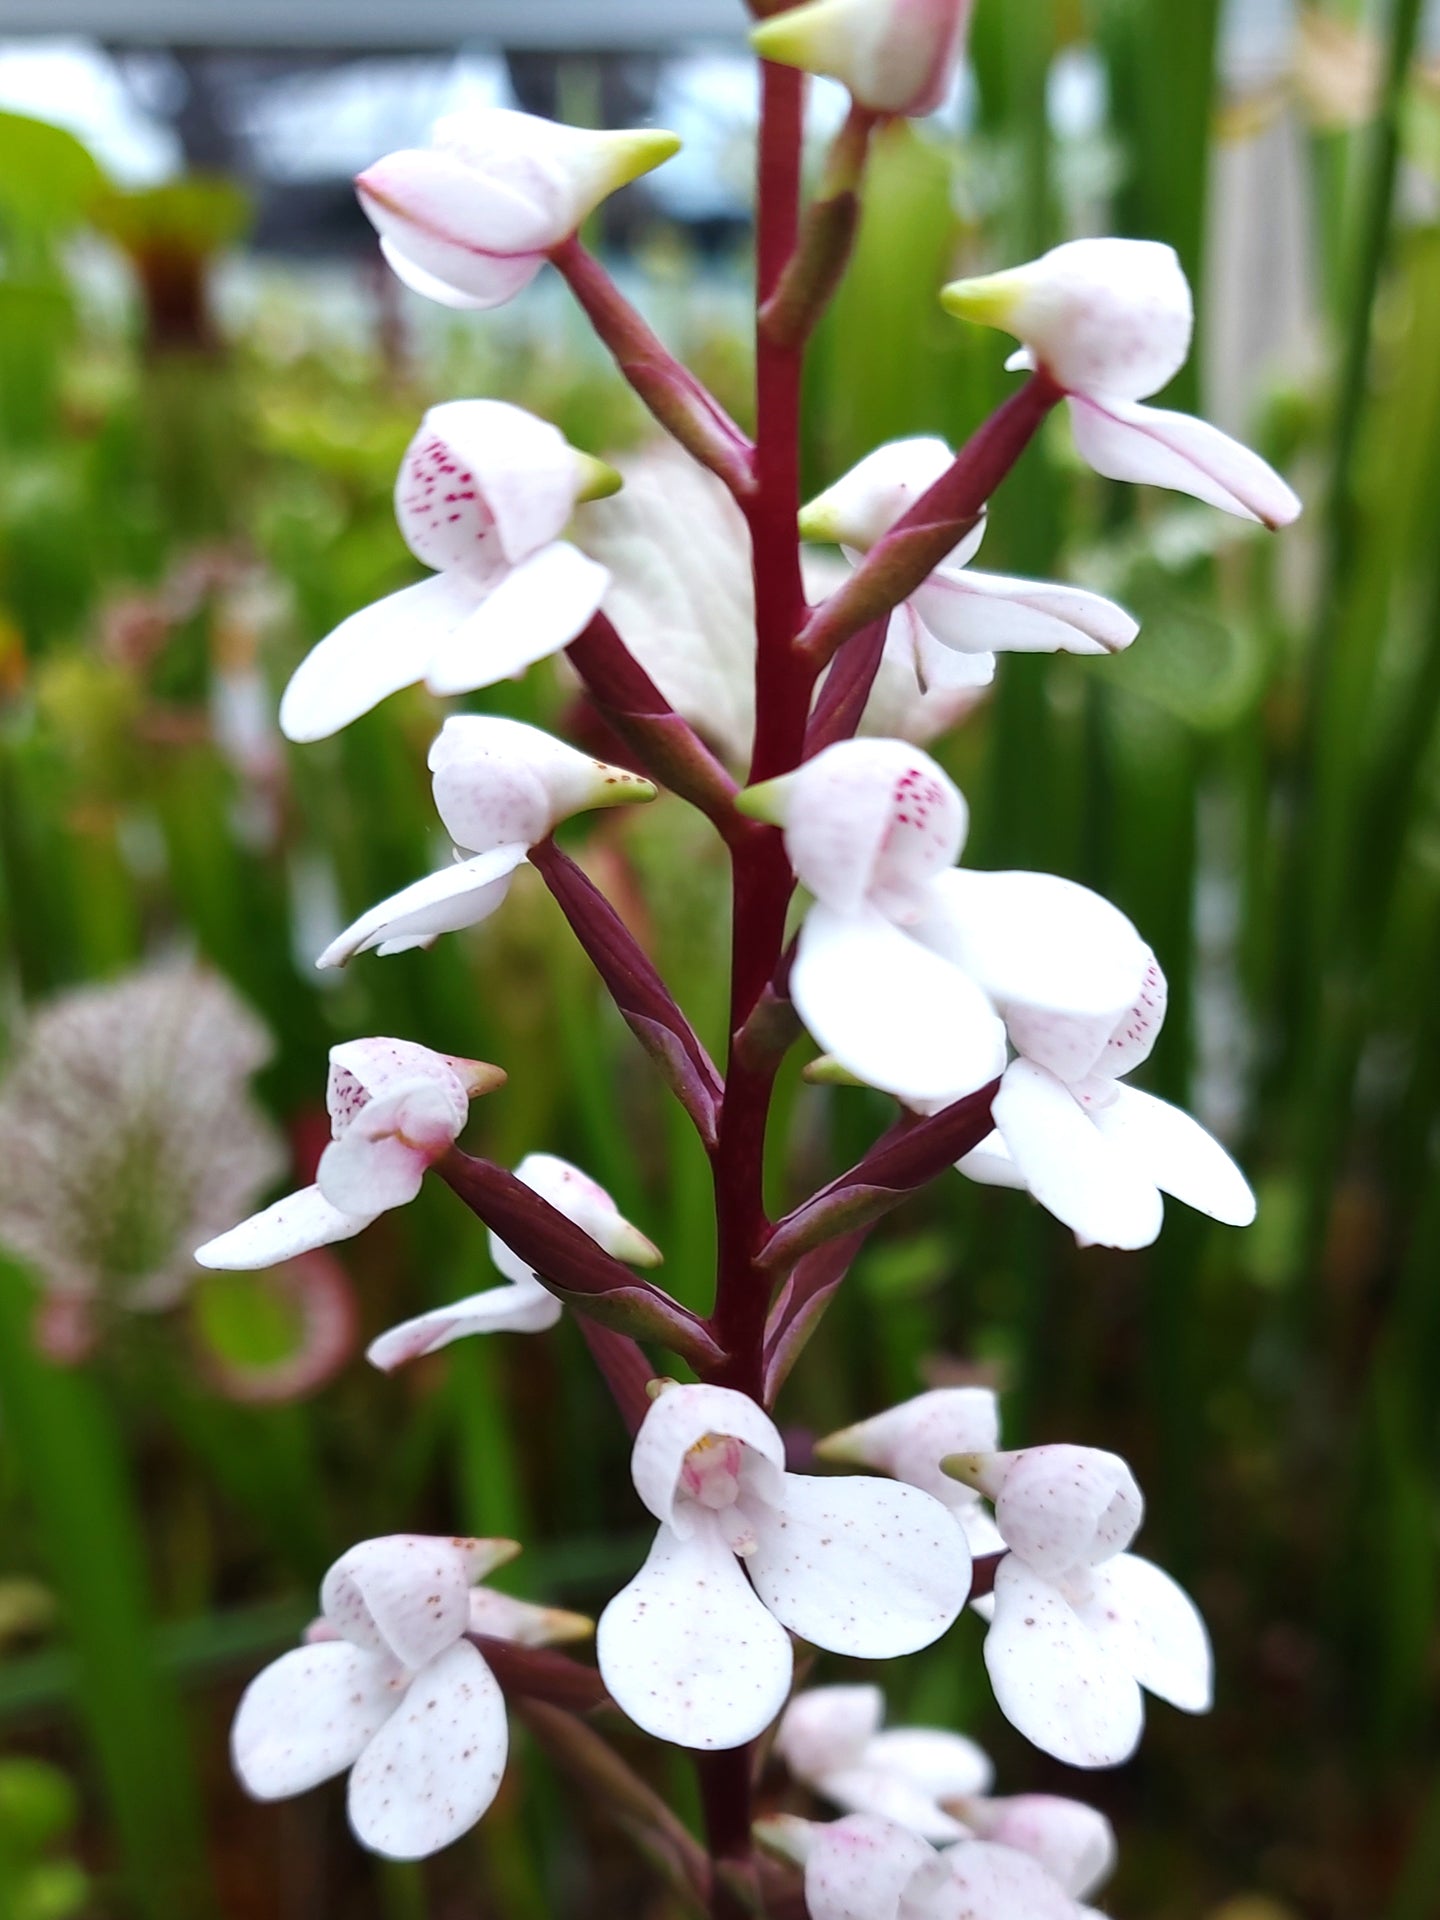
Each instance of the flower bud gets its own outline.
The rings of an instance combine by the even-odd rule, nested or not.
[[[835,78],[848,87],[856,104],[879,114],[913,116],[932,112],[943,101],[955,70],[971,0],[812,0],[767,19],[751,31],[751,43],[764,59]]]
[[[535,845],[576,812],[648,802],[656,797],[656,787],[643,777],[595,759],[534,727],[497,716],[461,715],[448,719],[429,752],[435,801],[443,823],[457,846],[477,855],[506,844]]]
[[[864,552],[877,543],[953,464],[954,455],[944,441],[936,437],[914,437],[889,443],[872,451],[844,476],[803,508],[798,521],[802,540],[831,542]]]
[[[1064,1797],[1041,1794],[1030,1794],[966,1803],[965,1817],[979,1837],[1033,1856],[1074,1899],[1084,1900],[1108,1878],[1118,1857],[1114,1831],[1108,1819],[1096,1809]]]
[[[672,157],[681,143],[675,135],[657,130],[589,132],[506,109],[484,109],[443,118],[434,127],[431,148],[402,150],[387,156],[360,175],[356,185],[364,212],[381,235],[382,251],[399,277],[415,291],[454,308],[491,308],[505,303],[531,281],[552,249],[573,234],[603,198]]]
[[[982,278],[956,281],[942,291],[942,304],[955,315],[1014,334],[1027,349],[1031,360],[1069,393],[1139,400],[1158,391],[1178,372],[1188,356],[1193,328],[1193,306],[1189,286],[1174,249],[1157,242],[1097,237],[1065,243],[1024,266]]]
[[[1078,1566],[1094,1566],[1121,1552],[1137,1534],[1143,1515],[1143,1499],[1128,1465],[1116,1455],[1098,1449],[1051,1444],[1015,1452],[977,1453],[948,1456],[942,1470],[993,1500],[996,1520],[1007,1545],[1019,1558],[1045,1575],[1059,1576]]]

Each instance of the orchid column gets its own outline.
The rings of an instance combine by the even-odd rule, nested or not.
[[[398,1535],[353,1549],[328,1577],[311,1643],[256,1680],[237,1719],[236,1766],[266,1798],[348,1770],[356,1834],[376,1851],[415,1858],[455,1839],[490,1805],[506,1755],[504,1699],[587,1790],[620,1806],[714,1916],[772,1911],[893,1920],[896,1912],[1069,1916],[1109,1866],[1109,1828],[1072,1801],[991,1798],[989,1761],[955,1734],[879,1730],[879,1694],[841,1686],[790,1704],[796,1640],[841,1657],[887,1660],[931,1645],[972,1601],[992,1622],[984,1653],[1001,1708],[1035,1743],[1081,1767],[1117,1764],[1139,1739],[1141,1687],[1193,1712],[1209,1704],[1209,1648],[1198,1614],[1166,1576],[1123,1550],[1140,1523],[1141,1497],[1123,1461],[1076,1446],[1002,1454],[993,1396],[937,1394],[862,1420],[816,1449],[841,1474],[794,1472],[770,1410],[875,1221],[949,1169],[1026,1192],[1087,1242],[1139,1247],[1161,1231],[1163,1192],[1236,1226],[1254,1214],[1239,1168],[1189,1117],[1121,1083],[1157,1043],[1167,996],[1160,961],[1117,908],[1060,876],[964,869],[967,801],[917,742],[931,692],[952,720],[1014,650],[1106,656],[1137,638],[1126,610],[1079,589],[970,571],[991,498],[1054,406],[1068,399],[1080,452],[1103,474],[1170,487],[1276,526],[1299,509],[1278,475],[1204,423],[1136,404],[1170,379],[1189,350],[1190,293],[1169,249],[1134,240],[1076,241],[1033,264],[947,290],[949,309],[1016,334],[1026,381],[958,452],[931,438],[880,447],[806,508],[799,497],[800,398],[807,339],[844,271],[876,125],[935,107],[955,78],[968,0],[756,0],[761,79],[756,236],[755,437],[749,438],[634,310],[576,233],[599,200],[675,151],[668,134],[584,132],[497,110],[442,120],[430,147],[381,159],[359,182],[388,261],[418,294],[462,310],[502,305],[552,263],[656,422],[711,478],[753,611],[753,735],[746,769],[729,765],[673,660],[642,665],[610,618],[612,573],[584,553],[586,508],[620,477],[509,402],[454,400],[423,420],[396,480],[398,525],[430,577],[345,620],[299,667],[280,709],[292,740],[317,741],[418,680],[436,697],[475,693],[564,650],[628,761],[609,766],[535,729],[483,714],[451,716],[429,752],[437,810],[457,859],[365,913],[317,957],[322,967],[422,947],[498,912],[525,864],[539,872],[620,1013],[695,1127],[712,1167],[718,1255],[711,1312],[691,1312],[644,1275],[662,1253],[581,1170],[537,1149],[512,1172],[458,1147],[474,1095],[499,1096],[505,1073],[380,1036],[334,1049],[329,1094],[334,1134],[315,1184],[200,1249],[208,1265],[261,1265],[359,1232],[437,1172],[485,1225],[504,1285],[382,1335],[369,1357],[388,1371],[467,1335],[549,1331],[570,1308],[632,1436],[635,1493],[658,1525],[648,1557],[598,1621],[598,1673],[549,1645],[589,1631],[575,1616],[508,1605],[472,1584],[511,1544]],[[718,1066],[625,922],[553,837],[572,815],[657,800],[697,807],[728,849],[733,885],[727,1046]],[[762,1180],[775,1074],[804,1029],[822,1050],[813,1077],[876,1087],[897,1101],[895,1122],[856,1165],[772,1220]],[[706,1830],[702,1847],[626,1768],[586,1716],[602,1705],[697,1755]],[[779,1746],[797,1779],[847,1812],[832,1825],[755,1824],[756,1744],[784,1713]],[[800,165],[809,72],[842,80],[852,104],[808,205]],[[839,585],[810,604],[800,536],[844,549]],[[911,716],[910,737],[876,737],[879,706]],[[809,902],[789,940],[797,880]]]

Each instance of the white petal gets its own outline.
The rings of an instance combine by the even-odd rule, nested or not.
[[[1256,520],[1273,528],[1290,524],[1301,511],[1301,501],[1287,483],[1260,457],[1213,426],[1192,416],[1117,399],[1071,397],[1069,403],[1076,450],[1095,471],[1109,478],[1181,491],[1244,518]]]
[[[927,1898],[945,1873],[942,1862],[926,1842],[892,1821],[865,1815],[853,1815],[815,1829],[805,1869],[805,1903],[812,1920],[901,1920],[922,1920],[932,1910]]]
[[[994,1768],[987,1754],[970,1738],[942,1729],[899,1728],[877,1733],[867,1745],[865,1763],[903,1776],[939,1800],[967,1798],[987,1792],[994,1779]]]
[[[791,980],[793,1003],[813,1038],[860,1080],[905,1099],[949,1101],[978,1088],[1002,1071],[1005,1058],[1004,1031],[988,1000],[970,977],[913,940],[875,912],[847,917],[816,903],[803,924]]]
[[[939,1461],[953,1453],[993,1452],[999,1443],[999,1415],[996,1394],[984,1388],[945,1388],[928,1391],[825,1439],[818,1449],[824,1459],[871,1466],[919,1488],[947,1504],[972,1503],[978,1496],[942,1472]]]
[[[653,1401],[638,1432],[632,1454],[632,1474],[639,1497],[664,1527],[686,1537],[699,1523],[699,1511],[694,1502],[676,1500],[681,1476],[689,1450],[710,1436],[726,1436],[740,1441],[769,1471],[760,1484],[778,1496],[785,1456],[783,1442],[773,1423],[749,1396],[728,1388],[687,1384],[670,1387]]]
[[[280,1264],[310,1250],[335,1243],[357,1235],[379,1215],[375,1211],[357,1215],[337,1208],[323,1195],[316,1184],[288,1196],[197,1249],[193,1258],[203,1267],[224,1270],[257,1270]]]
[[[529,847],[545,837],[560,821],[583,809],[616,805],[653,796],[655,789],[639,776],[594,759],[537,728],[498,715],[452,715],[431,746],[429,757],[437,808],[456,845],[477,853],[514,842]]]
[[[964,653],[1062,651],[1083,654],[1105,654],[1125,649],[1139,632],[1138,622],[1116,603],[1074,587],[944,568],[936,572],[912,595],[912,603],[928,630],[945,645]]]
[[[540,210],[506,183],[486,176],[446,154],[414,149],[392,153],[370,167],[357,183],[362,207],[384,241],[421,271],[463,294],[477,307],[498,306],[518,292],[544,263],[545,249],[562,235],[552,233]]]
[[[406,1676],[392,1661],[342,1639],[296,1648],[268,1666],[245,1689],[233,1724],[231,1740],[233,1766],[246,1791],[258,1799],[272,1800],[300,1793],[348,1768],[391,1714],[402,1696]]]
[[[503,401],[482,399],[447,402],[429,409],[416,440],[418,444],[428,435],[441,442],[459,465],[461,486],[471,475],[506,560],[514,566],[557,539],[575,507],[580,468],[572,448],[556,427],[522,408]],[[432,565],[453,565],[422,554]]]
[[[963,795],[933,759],[905,741],[867,738],[833,744],[776,785],[782,787],[786,851],[800,881],[827,907],[846,914],[858,913],[866,903],[903,922],[922,911],[925,883],[957,859],[968,827],[968,810]]]
[[[395,1859],[420,1859],[449,1844],[474,1825],[491,1805],[502,1779],[508,1748],[508,1733],[502,1692],[475,1646],[460,1640],[417,1674],[399,1707],[362,1754],[351,1772],[348,1802],[351,1824],[358,1839],[370,1850]]]
[[[966,1836],[970,1829],[939,1806],[934,1796],[910,1779],[877,1765],[839,1766],[816,1782],[817,1791],[846,1813],[870,1815],[892,1821],[908,1831],[934,1843],[951,1842]]]
[[[432,1081],[419,1079],[400,1085],[366,1105],[338,1139],[334,1139],[321,1155],[316,1180],[327,1199],[342,1209],[357,1209],[363,1204],[384,1210],[409,1203],[418,1194],[426,1169],[452,1145],[465,1115],[457,1116],[446,1089]]]
[[[609,1193],[572,1164],[554,1155],[531,1152],[515,1168],[516,1177],[547,1200],[614,1257],[640,1266],[659,1265],[661,1256],[652,1243],[622,1216]]]
[[[1100,1643],[1124,1663],[1140,1685],[1188,1713],[1208,1712],[1213,1700],[1213,1659],[1205,1626],[1196,1606],[1173,1579],[1145,1558],[1126,1553],[1093,1569],[1091,1598],[1082,1605],[1079,1612]]]
[[[1103,897],[1058,875],[1023,871],[986,872],[957,868],[936,877],[929,890],[930,914],[914,928],[916,938],[971,976],[998,1007],[1018,1051],[1069,1082],[1095,1071],[1121,1018],[1134,1007],[1154,957],[1128,918]]]
[[[1087,1243],[1131,1249],[1153,1244],[1160,1230],[1164,1211],[1159,1192],[1131,1156],[1106,1139],[1060,1080],[1023,1058],[1008,1067],[994,1103],[994,1119],[1033,1197]]]
[[[934,1920],[1021,1920],[1078,1920],[1077,1909],[1064,1890],[1033,1857],[1003,1845],[970,1838],[947,1850],[943,1858],[951,1881],[950,1898],[936,1903]]]
[[[560,1302],[543,1287],[533,1282],[501,1285],[404,1322],[382,1334],[368,1346],[366,1356],[371,1364],[387,1372],[469,1335],[503,1331],[530,1333],[547,1330],[558,1322],[563,1310]]]
[[[394,593],[352,615],[315,646],[291,678],[280,704],[279,724],[287,738],[298,743],[312,742],[335,733],[395,692],[422,679],[432,655],[448,633],[471,613],[477,604],[477,590],[458,576],[437,575]]]
[[[321,1588],[322,1614],[348,1640],[390,1656],[412,1669],[425,1665],[465,1632],[468,1619],[469,1564],[462,1545],[443,1537],[403,1534],[364,1541],[351,1549],[328,1570]]]
[[[484,1587],[472,1588],[469,1597],[469,1633],[503,1639],[528,1647],[540,1647],[592,1638],[595,1624],[583,1615],[526,1602]]]
[[[457,1128],[463,1124],[469,1097],[460,1072],[467,1064],[437,1053],[418,1043],[391,1036],[369,1036],[332,1047],[326,1097],[334,1137],[339,1138],[371,1098],[376,1098],[414,1080],[427,1079],[446,1090],[452,1104]]]
[[[962,1533],[942,1504],[918,1490],[898,1483],[860,1476],[820,1477],[785,1474],[781,1503],[763,1511],[747,1505],[759,1542],[748,1563],[755,1589],[767,1606],[792,1632],[827,1650],[862,1658],[891,1658],[929,1645],[948,1629],[965,1604],[970,1584],[970,1555]]]
[[[1238,1166],[1217,1142],[1189,1115],[1156,1097],[1128,1087],[1118,1087],[1113,1102],[1095,1109],[1092,1116],[1101,1133],[1124,1151],[1163,1192],[1226,1224],[1243,1227],[1252,1223],[1257,1210],[1254,1195]]]
[[[1081,1768],[1115,1765],[1127,1758],[1137,1744],[1144,1720],[1140,1690],[1118,1651],[1107,1648],[1085,1625],[1057,1587],[1010,1554],[996,1568],[993,1619],[985,1640],[984,1655],[997,1702],[1008,1720],[1038,1748]]]
[[[1096,1890],[1112,1873],[1118,1853],[1114,1831],[1108,1819],[1098,1810],[1076,1801],[1053,1795],[1029,1794],[987,1801],[966,1811],[980,1837],[1033,1856],[1068,1894],[1080,1901]]]
[[[1122,1458],[1104,1450],[1066,1445],[1048,1445],[995,1456],[988,1462],[984,1490],[991,1493],[996,1471],[1000,1474],[995,1495],[995,1519],[1008,1546],[1037,1571],[1055,1578],[1080,1565],[1092,1565],[1122,1550],[1134,1538],[1143,1518],[1143,1501],[1132,1472]]]
[[[325,949],[315,964],[322,970],[340,967],[360,953],[376,947],[383,955],[430,946],[443,934],[478,924],[499,909],[507,896],[514,872],[526,860],[527,846],[511,845],[493,849],[422,879],[367,911]]]
[[[584,629],[599,607],[608,585],[608,572],[567,542],[556,541],[510,571],[469,617],[448,635],[431,658],[425,678],[430,691],[443,695],[472,691],[518,675],[535,662],[562,649]]]
[[[466,257],[463,272],[473,287],[485,286],[485,292],[465,292],[408,258],[399,242],[389,236],[380,237],[380,253],[400,281],[411,291],[449,309],[464,311],[484,310],[502,304],[524,288],[544,264],[543,256],[521,255],[490,259],[480,256]],[[426,248],[427,256],[450,266],[459,266],[452,251],[438,253]]]
[[[792,1676],[792,1653],[788,1635],[753,1592],[716,1527],[708,1518],[686,1540],[662,1525],[646,1562],[633,1581],[607,1606],[597,1626],[597,1661],[608,1691],[631,1720],[652,1735],[697,1750],[719,1750],[739,1746],[761,1733],[782,1709]]]
[[[973,1150],[955,1163],[958,1171],[977,1183],[1028,1192],[1027,1182],[1017,1167],[1002,1135],[994,1130]]]
[[[835,1767],[858,1762],[866,1744],[883,1723],[885,1704],[880,1688],[868,1685],[833,1685],[810,1689],[796,1695],[787,1707],[774,1736],[774,1750],[797,1780],[812,1784]]]
[[[955,454],[944,440],[926,436],[893,441],[875,449],[801,511],[802,537],[832,542],[863,553],[880,540],[953,464]]]

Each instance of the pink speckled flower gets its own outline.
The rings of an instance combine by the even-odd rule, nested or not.
[[[334,733],[398,690],[422,680],[434,694],[459,694],[511,677],[568,644],[589,622],[607,589],[609,574],[560,536],[578,502],[610,491],[619,482],[609,470],[573,450],[556,428],[513,405],[491,399],[448,402],[429,410],[403,461],[394,496],[400,531],[413,554],[435,574],[352,615],[316,646],[293,675],[280,706],[280,727],[290,740],[309,743]]]
[[[1174,250],[1157,242],[1109,238],[1069,241],[1024,266],[982,278],[954,282],[941,296],[949,312],[1008,331],[1024,344],[1008,365],[1041,369],[1066,393],[1077,451],[1096,472],[1115,479],[1177,490],[1272,528],[1289,524],[1301,512],[1301,502],[1285,481],[1258,456],[1208,423],[1193,416],[1138,404],[1168,383],[1188,357],[1194,319],[1190,289]]]
[[[747,1396],[725,1388],[682,1384],[660,1392],[637,1435],[631,1467],[638,1494],[661,1525],[644,1567],[600,1616],[597,1645],[601,1673],[615,1701],[646,1731],[692,1749],[715,1750],[740,1746],[768,1727],[783,1705],[793,1675],[790,1632],[828,1650],[867,1659],[896,1657],[929,1645],[953,1623],[969,1592],[970,1561],[963,1537],[942,1505],[914,1488],[865,1477],[816,1478],[786,1472],[783,1441],[770,1419]]]
[[[812,0],[774,15],[751,30],[751,43],[765,59],[841,80],[859,105],[881,114],[912,116],[930,113],[942,103],[955,74],[970,10],[970,0]]]
[[[418,1194],[426,1169],[450,1148],[465,1125],[470,1099],[502,1085],[506,1075],[497,1067],[438,1054],[413,1042],[378,1036],[332,1047],[326,1096],[333,1137],[319,1160],[316,1183],[282,1200],[199,1248],[194,1256],[202,1267],[242,1270],[270,1267],[312,1249],[355,1236],[386,1210],[409,1203]]]
[[[263,1801],[289,1797],[349,1770],[348,1807],[354,1834],[370,1850],[397,1859],[420,1859],[451,1843],[483,1817],[498,1790],[507,1757],[508,1732],[501,1690],[477,1647],[465,1637],[472,1632],[534,1644],[573,1637],[589,1623],[473,1587],[520,1550],[510,1541],[396,1535],[352,1547],[327,1573],[321,1591],[322,1617],[303,1646],[282,1656],[254,1678],[241,1700],[232,1730],[232,1762],[246,1790]]]
[[[1037,1746],[1074,1766],[1097,1767],[1119,1764],[1135,1749],[1143,1726],[1142,1687],[1190,1713],[1208,1711],[1212,1695],[1212,1658],[1204,1625],[1194,1605],[1175,1582],[1151,1562],[1125,1551],[1141,1524],[1144,1502],[1126,1462],[1100,1450],[1061,1444],[1017,1451],[950,1456],[944,1466],[994,1502],[996,1524],[1010,1551],[996,1569],[993,1615],[985,1643],[985,1661],[1002,1711]]]
[[[655,798],[656,788],[641,776],[596,760],[536,728],[499,716],[461,715],[449,718],[428,754],[437,809],[455,845],[455,862],[369,909],[325,949],[316,962],[322,970],[343,965],[358,953],[374,948],[384,955],[430,946],[444,933],[479,923],[499,909],[530,849],[576,812],[644,802]]]

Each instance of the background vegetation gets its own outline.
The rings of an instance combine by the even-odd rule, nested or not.
[[[1171,1014],[1149,1083],[1224,1129],[1259,1187],[1260,1225],[1240,1236],[1172,1207],[1160,1245],[1140,1256],[1087,1251],[1017,1197],[947,1181],[877,1234],[781,1404],[787,1424],[825,1429],[936,1382],[983,1376],[1004,1388],[1010,1435],[1113,1446],[1134,1460],[1152,1507],[1142,1545],[1196,1592],[1218,1643],[1220,1704],[1200,1723],[1157,1708],[1136,1763],[1078,1783],[1011,1736],[988,1701],[974,1622],[892,1675],[892,1717],[965,1726],[995,1751],[1004,1784],[1088,1793],[1120,1824],[1124,1862],[1105,1906],[1126,1916],[1424,1920],[1440,1873],[1440,1768],[1436,1756],[1440,1271],[1436,1109],[1440,1070],[1440,829],[1435,742],[1440,666],[1440,84],[1417,58],[1418,0],[1308,11],[1288,69],[1234,101],[1211,81],[1218,0],[1039,0],[977,10],[973,136],[895,131],[880,143],[858,257],[811,364],[806,465],[818,486],[885,437],[925,430],[960,439],[1005,390],[997,340],[947,322],[932,295],[952,267],[1026,257],[1081,225],[1171,240],[1203,291],[1200,354],[1172,392],[1197,406],[1207,365],[1237,427],[1294,471],[1310,509],[1279,543],[1169,495],[1122,493],[1078,469],[1057,422],[994,504],[986,563],[1103,586],[1145,618],[1142,641],[1117,662],[1007,658],[993,699],[940,749],[973,801],[975,862],[1056,868],[1114,897],[1154,942],[1172,983]],[[412,576],[388,502],[397,461],[425,404],[466,392],[519,397],[596,451],[635,443],[644,426],[554,290],[465,327],[377,309],[370,345],[347,343],[295,287],[270,287],[250,323],[227,335],[212,322],[205,275],[244,230],[244,204],[214,182],[120,197],[67,136],[0,118],[0,1059],[48,997],[176,950],[203,955],[265,1020],[277,1048],[258,1085],[302,1169],[314,1160],[326,1048],[340,1037],[390,1031],[504,1063],[512,1078],[475,1121],[494,1158],[545,1148],[574,1157],[667,1250],[666,1284],[703,1304],[711,1254],[703,1167],[540,890],[520,889],[494,926],[324,981],[307,964],[324,928],[430,868],[436,832],[423,765],[436,710],[406,695],[323,746],[293,751],[235,718],[343,614]],[[349,1845],[337,1792],[255,1810],[228,1775],[224,1729],[243,1681],[308,1619],[319,1573],[353,1539],[406,1527],[518,1535],[517,1590],[596,1611],[643,1551],[621,1434],[574,1333],[468,1342],[392,1381],[351,1360],[322,1391],[257,1404],[253,1382],[306,1341],[294,1299],[260,1279],[207,1279],[164,1315],[124,1310],[139,1252],[111,1243],[88,1355],[60,1365],[34,1339],[44,1261],[0,1260],[0,1914],[139,1917],[669,1914],[642,1867],[521,1741],[499,1805],[467,1841],[423,1870],[382,1866]],[[704,834],[669,805],[577,838],[713,1039],[724,875]],[[486,1283],[483,1234],[439,1188],[339,1251],[361,1334]],[[677,236],[653,237],[642,300],[744,415],[747,353],[733,284],[700,283]],[[776,1197],[852,1157],[887,1118],[879,1099],[800,1086],[797,1061],[772,1149]],[[134,293],[120,314],[84,296],[73,244],[101,233],[129,260]],[[1109,114],[1077,133],[1045,101],[1076,56],[1099,63]],[[544,670],[476,704],[554,723],[573,696]]]

